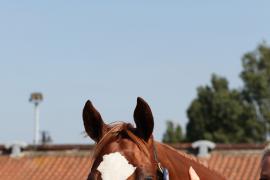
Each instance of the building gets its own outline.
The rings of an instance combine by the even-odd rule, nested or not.
[[[13,146],[12,145],[8,146],[0,145],[0,180],[59,180],[67,180],[86,179],[89,172],[89,168],[91,159],[91,154],[94,147],[93,145],[55,145],[25,146],[19,149],[17,145]],[[180,151],[184,151],[200,161],[207,166],[219,172],[230,180],[252,180],[259,179],[261,153],[262,153],[265,146],[264,144],[217,144],[215,148],[209,153],[209,156],[203,157],[195,157],[192,153],[196,154],[196,150],[193,149],[191,144],[173,144],[172,146]]]

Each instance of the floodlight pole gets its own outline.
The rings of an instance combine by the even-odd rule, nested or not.
[[[39,105],[42,101],[43,99],[43,95],[41,93],[35,92],[37,93],[32,93],[30,97],[29,101],[34,103],[34,142],[33,140],[34,145],[38,145],[39,143]]]
[[[39,142],[39,103],[35,102],[37,103],[34,103],[34,117],[35,121],[34,136],[34,145],[37,145]]]

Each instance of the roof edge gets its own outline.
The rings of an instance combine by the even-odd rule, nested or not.
[[[86,144],[51,144],[47,145],[28,145],[22,150],[31,151],[55,151],[74,150],[92,150],[95,146],[95,144],[90,144],[92,145]],[[214,150],[263,150],[266,146],[267,145],[266,143],[260,144],[252,144],[242,143],[240,144],[216,144],[216,148],[215,146]],[[177,143],[173,144],[167,144],[179,150],[184,150],[191,149],[192,147],[192,143]],[[2,151],[6,150],[5,145],[1,144],[0,145],[0,151]]]

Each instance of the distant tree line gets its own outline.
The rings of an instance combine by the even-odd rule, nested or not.
[[[211,84],[198,87],[197,92],[197,96],[191,103],[187,110],[188,122],[186,128],[186,134],[184,138],[180,125],[174,124],[170,121],[167,122],[167,129],[163,137],[163,142],[178,142],[185,141],[192,142],[201,139],[205,139],[220,143],[253,143],[266,141],[267,136],[270,132],[270,48],[265,43],[261,43],[254,51],[246,53],[242,59],[242,65],[243,69],[240,76],[243,81],[243,87],[240,89],[230,89],[228,80],[224,77],[213,74],[211,80]]]

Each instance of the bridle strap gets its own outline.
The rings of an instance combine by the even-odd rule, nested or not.
[[[163,169],[160,162],[159,162],[156,148],[155,143],[153,143],[154,155],[154,159],[157,164],[158,168],[158,169],[161,173],[163,170]]]
[[[157,164],[159,173],[160,173],[162,177],[161,176],[162,180],[169,180],[169,172],[167,168],[162,167],[162,166],[159,160],[158,159],[157,151],[155,143],[153,143],[154,154],[154,158]]]

